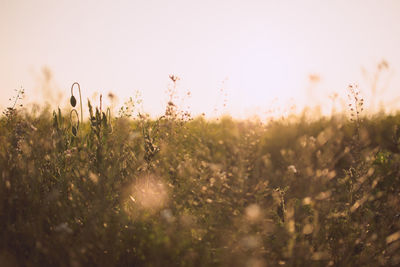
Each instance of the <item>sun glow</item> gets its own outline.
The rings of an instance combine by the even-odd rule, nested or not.
[[[301,95],[304,94],[303,86],[307,76],[305,72],[301,70],[301,59],[289,53],[282,47],[282,44],[268,44],[267,40],[264,40],[258,44],[253,44],[243,48],[237,56],[237,60],[231,76],[229,78],[229,83],[235,95],[231,101],[235,103],[236,107],[239,107],[240,113],[248,115],[254,114],[263,115],[259,113],[267,113],[272,104],[279,102],[280,104],[287,103],[287,107],[290,101],[297,98],[297,105],[304,105]],[[235,108],[233,106],[230,112],[237,116],[239,112],[235,112]]]
[[[167,2],[150,0],[141,3],[120,1],[116,3],[109,1],[80,3],[71,1],[59,1],[56,5],[50,0],[37,0],[34,4],[17,1],[0,4],[0,36],[5,37],[0,50],[0,77],[3,92],[7,96],[0,99],[0,107],[6,107],[14,89],[25,87],[27,101],[49,102],[55,107],[64,105],[70,85],[76,81],[82,85],[84,102],[96,92],[104,96],[113,91],[116,97],[115,105],[121,105],[138,90],[142,94],[144,110],[155,116],[164,113],[167,98],[165,92],[170,83],[168,76],[173,73],[181,78],[178,87],[183,92],[190,91],[192,96],[188,103],[194,116],[204,113],[211,117],[226,113],[238,117],[267,114],[273,105],[279,103],[281,111],[286,113],[294,104],[299,112],[305,106],[321,105],[325,109],[331,101],[329,96],[336,92],[341,98],[349,83],[360,83],[360,88],[369,90],[373,81],[376,64],[385,58],[395,74],[400,70],[400,23],[398,14],[400,7],[397,0],[383,3],[358,1],[336,1],[328,4],[307,0],[291,3],[284,1],[204,1],[199,3],[177,0]],[[392,101],[398,97],[399,75],[394,75],[387,86],[383,83],[378,85],[387,88],[383,102]],[[366,79],[362,67],[369,72],[368,83],[361,85]],[[311,74],[321,77],[318,81],[309,79]],[[64,98],[60,97],[59,92],[64,92]]]

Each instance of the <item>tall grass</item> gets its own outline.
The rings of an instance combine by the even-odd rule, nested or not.
[[[45,110],[35,115],[12,106],[0,119],[0,264],[6,266],[298,266],[369,266],[396,265],[400,263],[400,120],[400,114],[368,117],[357,114],[355,120],[349,120],[345,115],[309,121],[303,115],[292,121],[278,120],[266,124],[223,117],[217,121],[191,117],[170,101],[167,106],[165,115],[155,120],[141,113],[133,117],[129,107],[122,108],[119,116],[115,117],[89,102],[89,120],[85,121],[70,113],[59,110],[53,113]]]

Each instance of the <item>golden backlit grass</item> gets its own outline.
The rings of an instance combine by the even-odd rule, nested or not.
[[[187,114],[179,113],[175,106],[168,104],[166,115],[158,119],[150,119],[143,115],[130,117],[123,113],[115,117],[91,106],[90,120],[79,124],[65,112],[44,112],[35,115],[13,108],[0,118],[0,261],[7,266],[266,266],[365,266],[396,265],[400,263],[400,115],[382,115],[366,118],[359,115],[354,122],[341,115],[309,121],[303,115],[292,121],[278,120],[266,124],[253,121],[237,121],[227,117],[212,122],[201,117],[192,119]]]

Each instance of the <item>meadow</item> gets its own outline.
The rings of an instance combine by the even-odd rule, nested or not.
[[[99,103],[82,103],[78,97],[70,97],[70,109],[53,111],[48,109],[29,110],[18,107],[18,94],[13,105],[2,114],[0,121],[0,260],[2,266],[310,266],[394,266],[400,264],[400,113],[365,115],[362,110],[363,102],[355,91],[349,91],[353,102],[349,109],[350,114],[338,113],[331,116],[311,119],[304,114],[289,118],[272,120],[267,123],[255,120],[236,120],[226,116],[212,121],[201,116],[193,118],[170,101],[163,116],[156,118],[133,112],[136,102],[131,102],[114,115]],[[81,117],[81,102],[89,117]]]

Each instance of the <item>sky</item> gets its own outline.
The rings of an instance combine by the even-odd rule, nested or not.
[[[76,0],[0,0],[0,108],[8,106],[15,89],[24,88],[26,93],[25,103],[36,101],[62,107],[67,106],[72,82],[80,82],[84,102],[103,93],[105,104],[109,91],[118,97],[117,107],[123,105],[126,100],[140,92],[144,111],[154,115],[163,114],[168,98],[167,89],[174,86],[168,75],[174,74],[180,78],[175,86],[183,108],[189,106],[193,115],[204,113],[210,117],[228,113],[235,117],[283,113],[290,109],[299,111],[305,106],[321,105],[323,110],[330,111],[334,102],[332,96],[337,93],[339,99],[345,99],[347,84],[356,83],[366,98],[366,104],[375,110],[381,102],[386,109],[400,108],[400,0],[334,0],[300,0],[296,1],[280,0],[204,0],[200,1],[182,0],[132,0],[128,1]],[[388,64],[387,68],[377,69],[383,60]],[[374,95],[371,89],[375,83],[377,89]]]

